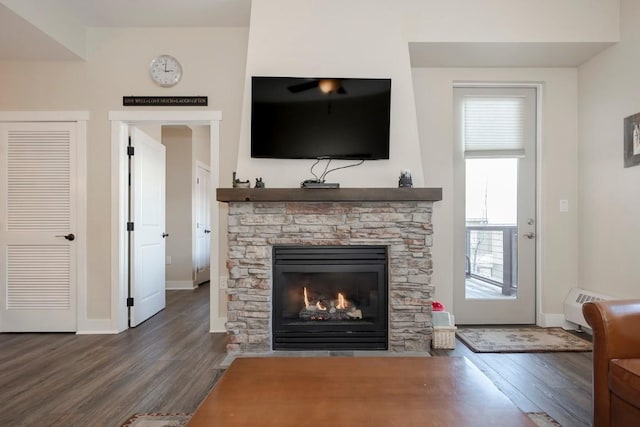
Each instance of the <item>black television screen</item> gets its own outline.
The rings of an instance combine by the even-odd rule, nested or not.
[[[315,159],[320,158],[366,160],[389,159],[389,140],[391,80],[370,78],[304,78],[282,77],[252,77],[251,130],[251,158]]]

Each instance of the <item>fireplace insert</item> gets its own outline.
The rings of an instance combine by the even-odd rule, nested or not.
[[[387,296],[387,246],[275,246],[273,252],[273,348],[300,350],[310,349],[339,350],[386,350],[388,345]]]

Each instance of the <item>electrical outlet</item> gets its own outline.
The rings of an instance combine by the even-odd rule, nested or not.
[[[565,199],[561,199],[560,202],[560,212],[568,212],[569,210],[569,201]]]
[[[171,256],[166,256],[165,264],[167,265],[171,265],[172,261],[172,260]]]

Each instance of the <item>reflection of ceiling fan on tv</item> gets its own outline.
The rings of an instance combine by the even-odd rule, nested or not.
[[[343,94],[348,94],[344,88],[341,83],[340,79],[332,79],[315,79],[311,81],[289,86],[288,90],[293,93],[297,93],[317,88],[322,92],[326,94],[334,93]]]

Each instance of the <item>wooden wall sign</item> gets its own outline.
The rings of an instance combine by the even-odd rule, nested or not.
[[[123,106],[208,106],[208,96],[123,96]]]

